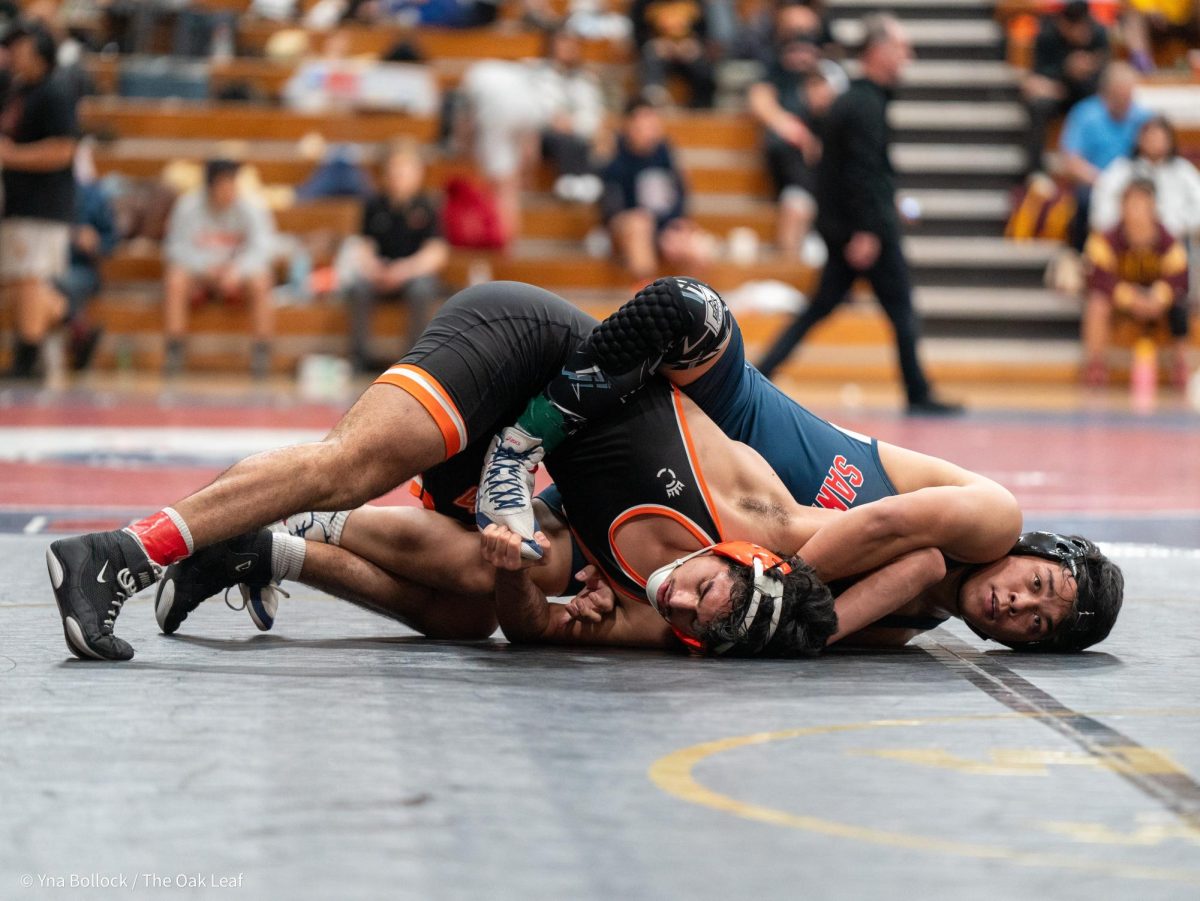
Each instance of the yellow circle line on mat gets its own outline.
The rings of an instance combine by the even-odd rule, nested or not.
[[[696,780],[692,771],[703,760],[735,749],[810,736],[886,728],[919,726],[993,720],[1046,718],[1046,714],[1000,714],[877,720],[855,723],[807,727],[738,736],[694,745],[671,753],[654,762],[648,770],[648,776],[661,790],[682,800],[758,822],[874,844],[963,857],[1009,861],[1017,864],[1097,871],[1132,878],[1163,880],[1200,884],[1200,870],[1176,869],[1094,860],[1063,855],[1020,851],[1015,849],[891,831],[798,814],[742,801],[709,789]],[[1200,711],[1186,708],[1156,711],[1134,710],[1115,712],[1109,715],[1196,716]]]

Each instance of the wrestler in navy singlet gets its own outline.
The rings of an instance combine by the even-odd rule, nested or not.
[[[842,510],[897,494],[880,461],[876,440],[841,428],[822,419],[790,399],[746,361],[742,333],[735,325],[725,352],[713,368],[682,390],[705,412],[726,435],[752,447],[766,459],[799,503]]]

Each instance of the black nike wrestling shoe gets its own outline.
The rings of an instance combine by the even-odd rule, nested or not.
[[[165,634],[173,634],[200,603],[226,589],[242,584],[251,589],[261,589],[269,586],[271,579],[271,532],[265,528],[201,550],[184,560],[170,566],[166,569],[156,595],[155,614],[161,629]]]
[[[73,654],[82,659],[127,660],[134,656],[133,647],[113,634],[115,621],[125,600],[155,582],[162,568],[149,559],[138,540],[123,529],[55,541],[46,552],[47,566],[62,620],[67,644]]]

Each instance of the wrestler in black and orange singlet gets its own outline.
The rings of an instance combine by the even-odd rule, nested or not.
[[[646,573],[635,572],[613,543],[614,532],[623,524],[641,516],[661,516],[673,520],[694,536],[698,548],[724,540],[720,523],[694,452],[679,392],[657,377],[624,405],[620,414],[590,425],[586,431],[562,444],[545,462],[562,495],[563,505],[573,533],[584,554],[608,576],[611,584],[627,595],[643,600]]]

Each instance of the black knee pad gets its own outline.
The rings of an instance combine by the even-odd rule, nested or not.
[[[594,329],[587,339],[583,349],[606,373],[619,374],[644,367],[650,372],[663,365],[673,369],[689,369],[708,361],[720,351],[732,328],[732,318],[728,308],[717,292],[704,283],[685,277],[670,277],[657,280],[639,291],[634,298]]]

